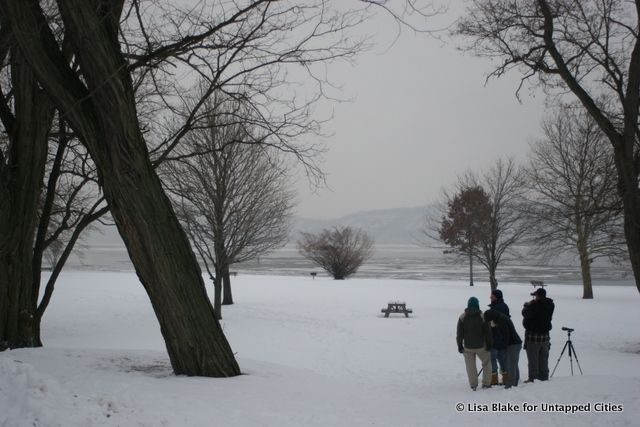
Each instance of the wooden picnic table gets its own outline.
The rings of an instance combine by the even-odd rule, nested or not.
[[[386,308],[381,309],[381,313],[385,313],[385,318],[389,317],[390,313],[404,314],[408,318],[410,313],[412,313],[412,309],[406,307],[406,303],[397,301],[395,302],[389,302]]]

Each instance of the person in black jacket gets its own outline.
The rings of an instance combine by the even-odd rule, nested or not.
[[[479,308],[479,301],[475,296],[468,299],[467,307],[464,312],[459,318],[457,324],[456,340],[459,353],[463,354],[470,387],[475,391],[478,385],[478,373],[476,363],[476,356],[481,360],[483,372],[482,388],[491,388],[490,357],[490,351],[492,344],[492,338],[490,328],[483,318],[482,312]]]
[[[528,379],[524,382],[532,382],[536,379],[543,381],[548,380],[549,376],[548,359],[549,355],[550,343],[549,331],[552,329],[552,318],[555,306],[552,299],[546,297],[546,292],[544,288],[538,288],[535,292],[531,294],[535,299],[525,303],[522,311],[523,321],[523,325],[525,329],[525,338],[524,347],[526,351],[528,360]]]
[[[508,370],[506,365],[507,341],[507,337],[501,335],[500,331],[496,327],[492,328],[493,340],[493,346],[491,352],[491,363],[492,371],[491,384],[495,385],[499,384],[498,377],[498,367],[502,375],[502,383],[506,383],[508,379]],[[490,309],[495,310],[508,317],[510,317],[508,305],[504,301],[502,290],[494,289],[490,295],[490,299],[491,303],[488,305]]]
[[[505,357],[505,367],[503,373],[503,381],[506,389],[517,386],[520,378],[519,369],[519,356],[522,345],[522,340],[518,334],[513,323],[509,317],[494,309],[489,309],[484,314],[485,321],[489,321],[493,325],[492,330],[502,336],[506,342]]]

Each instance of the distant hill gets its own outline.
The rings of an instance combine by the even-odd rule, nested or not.
[[[413,207],[411,208],[402,208],[366,211],[351,214],[338,218],[325,220],[296,217],[294,223],[291,234],[290,241],[295,242],[298,238],[300,232],[307,232],[316,233],[323,229],[338,226],[348,226],[361,229],[374,239],[377,244],[410,244],[424,238],[421,232],[423,225],[427,207]]]
[[[361,229],[374,239],[377,244],[411,244],[423,238],[421,231],[427,207],[414,207],[410,208],[402,208],[366,211],[359,212],[332,219],[315,219],[295,217],[290,235],[290,244],[298,240],[300,231],[316,233],[323,229],[338,226],[348,226]],[[94,228],[85,235],[85,245],[94,248],[117,248],[124,246],[115,226],[104,226],[97,223]]]

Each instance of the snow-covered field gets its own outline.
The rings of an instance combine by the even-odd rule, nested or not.
[[[470,422],[499,426],[637,426],[640,415],[640,298],[634,286],[597,286],[595,301],[582,300],[579,286],[551,284],[547,289],[556,304],[550,361],[552,370],[567,337],[561,326],[576,328],[572,337],[584,375],[571,376],[568,354],[564,354],[554,377],[547,383],[523,384],[512,390],[497,388],[472,392],[467,385],[462,356],[456,352],[455,324],[469,297],[475,294],[483,304],[488,304],[488,284],[479,282],[473,289],[463,282],[368,279],[334,281],[323,278],[238,275],[234,281],[235,305],[223,309],[223,327],[245,375],[229,379],[176,377],[172,374],[159,329],[145,293],[133,273],[69,272],[63,274],[43,324],[44,348],[0,352],[0,426],[279,426],[456,426]],[[500,284],[517,326],[521,325],[520,309],[532,290],[531,285],[504,283]],[[411,318],[395,315],[384,319],[379,311],[389,300],[403,300],[414,310]],[[583,405],[584,413],[549,412],[546,404]],[[498,403],[517,405],[511,412],[496,412]],[[526,378],[526,355],[522,353],[520,363],[521,374]]]

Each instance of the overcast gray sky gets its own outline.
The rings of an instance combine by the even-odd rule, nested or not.
[[[334,118],[324,129],[334,135],[325,141],[328,147],[323,168],[326,173],[329,188],[313,193],[306,181],[300,180],[297,186],[299,196],[298,215],[313,218],[332,218],[363,210],[423,206],[435,200],[441,189],[453,183],[458,175],[469,169],[480,171],[492,165],[502,155],[524,160],[530,141],[538,137],[540,124],[544,114],[544,98],[540,93],[533,97],[527,89],[521,93],[522,104],[514,97],[520,76],[514,73],[485,85],[485,79],[492,66],[489,61],[456,50],[461,40],[440,41],[404,30],[394,45],[389,49],[398,29],[390,18],[380,17],[376,19],[376,47],[360,55],[355,66],[339,65],[332,70],[332,77],[342,85],[345,97],[354,98],[354,102],[334,104]],[[455,17],[450,12],[445,19],[450,23]]]

